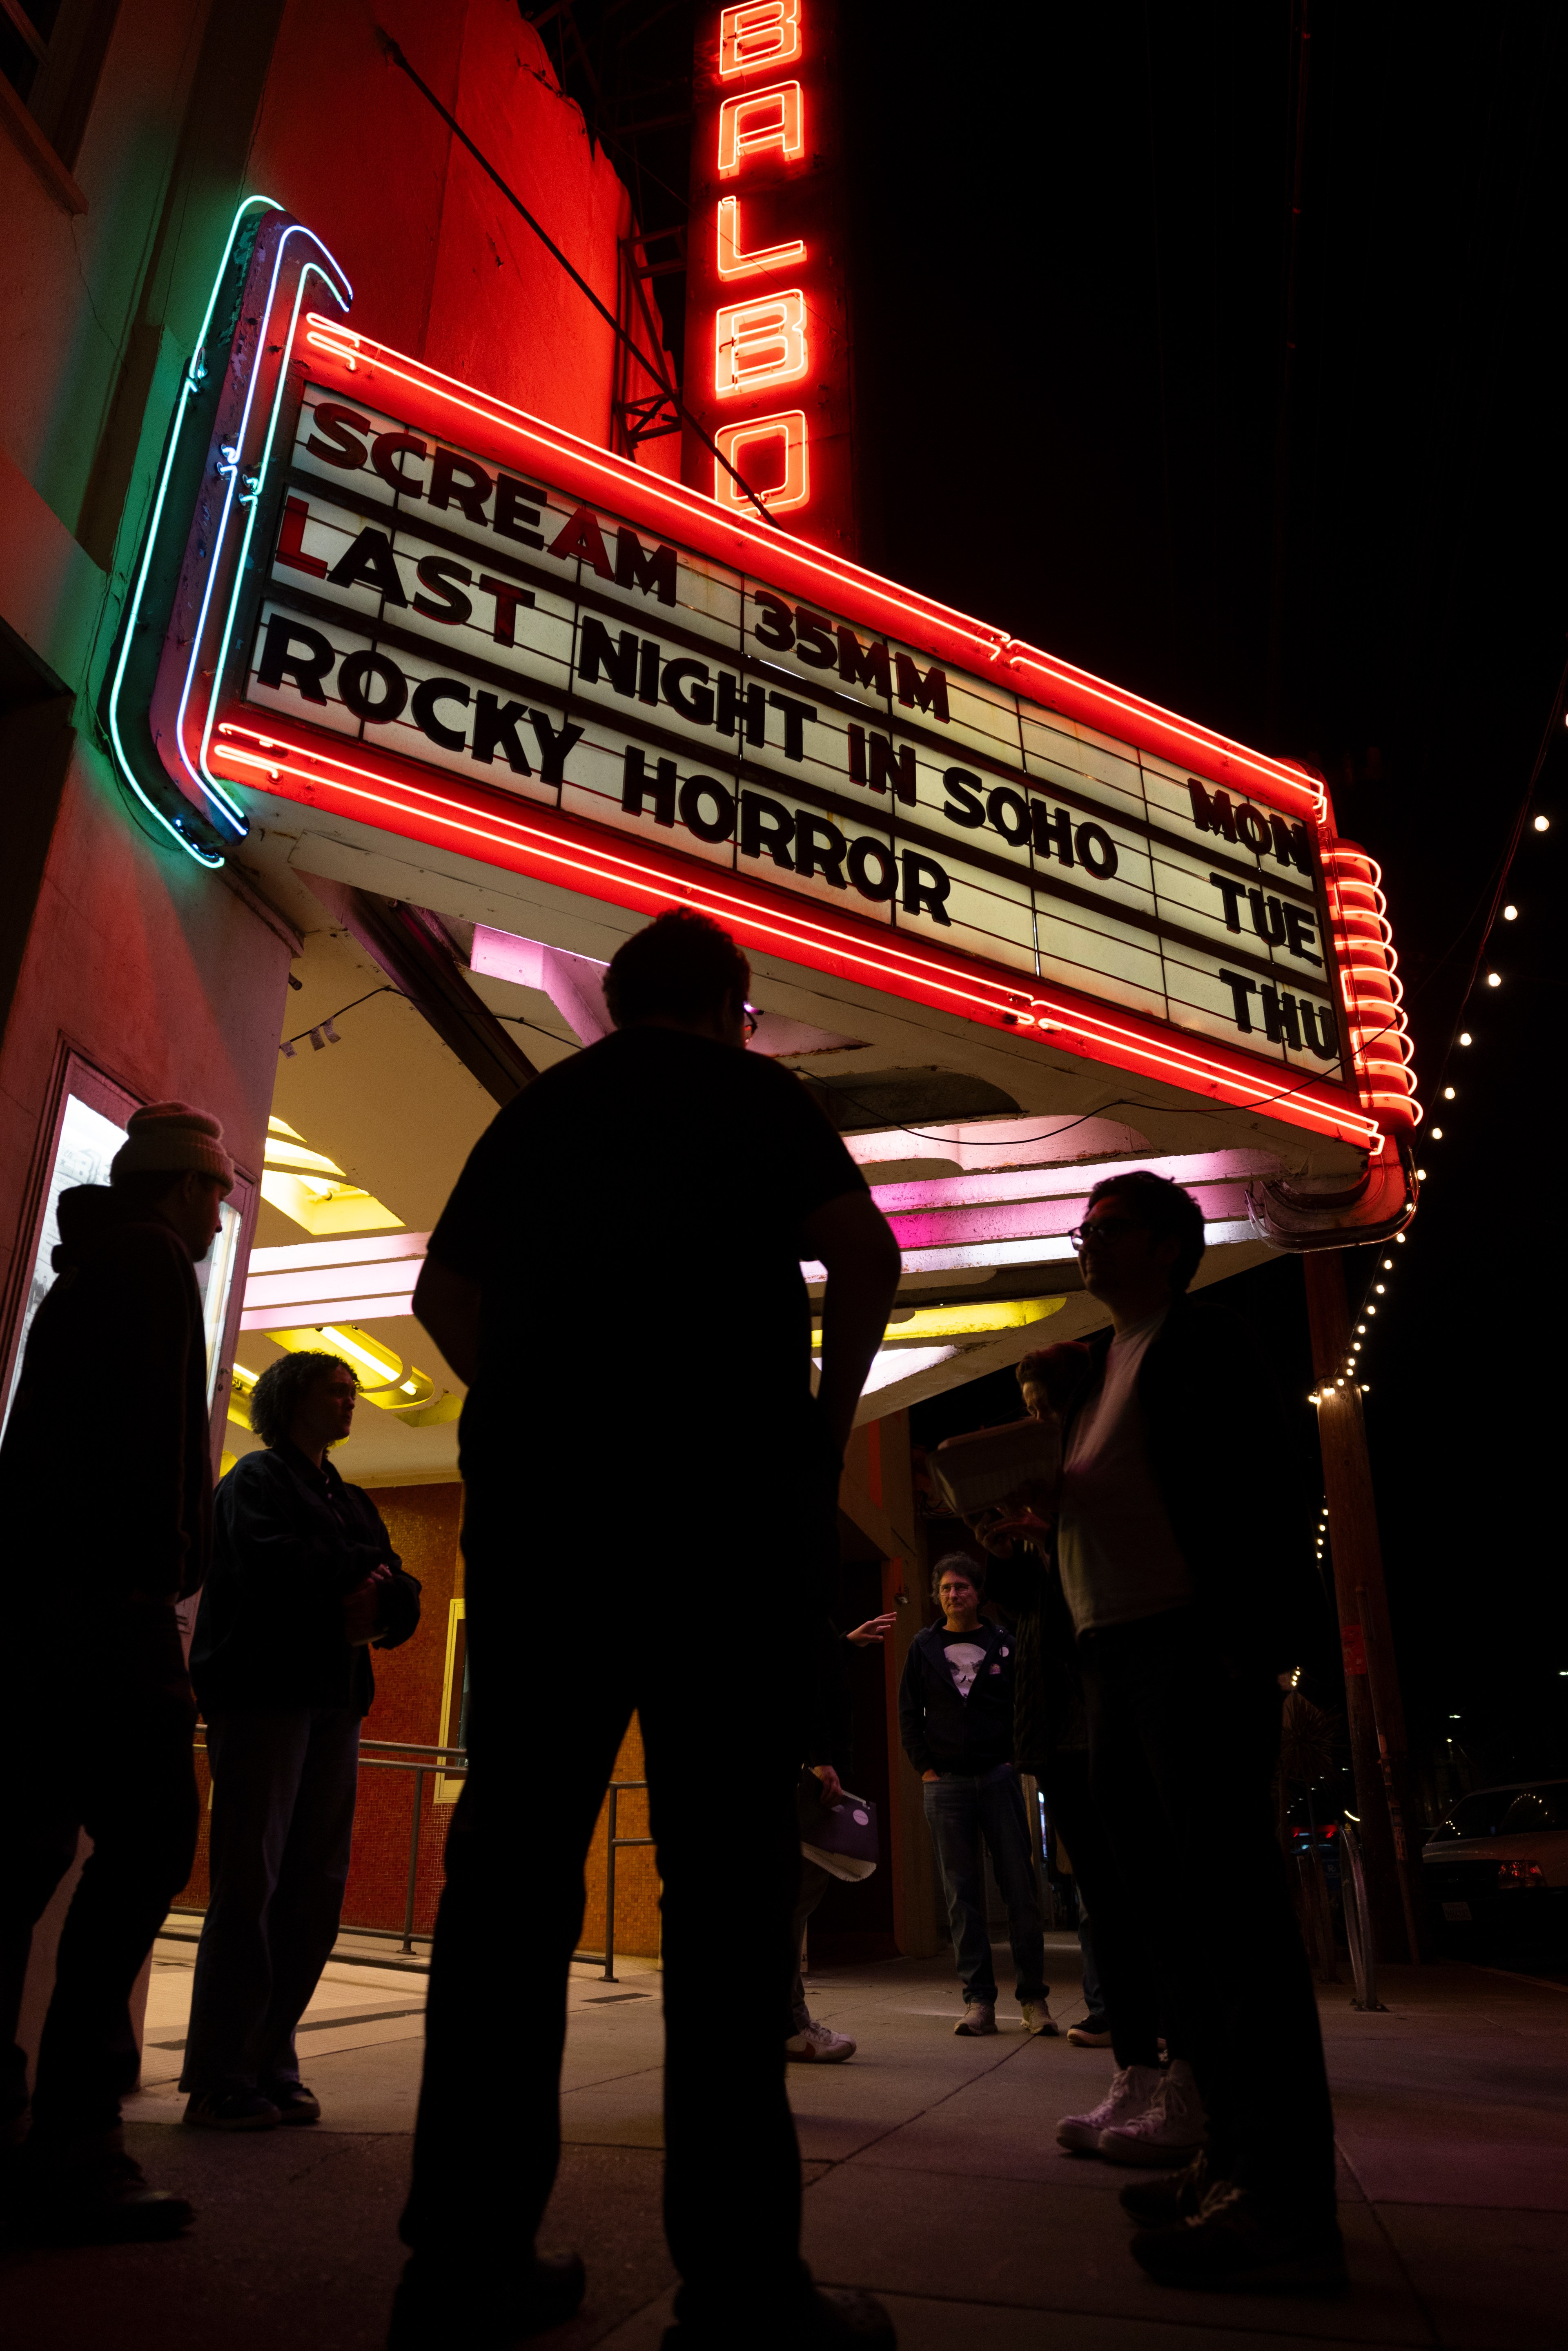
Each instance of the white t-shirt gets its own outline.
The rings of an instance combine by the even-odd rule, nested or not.
[[[1077,1632],[1130,1622],[1178,1607],[1193,1596],[1193,1583],[1148,1463],[1136,1382],[1145,1355],[1169,1310],[1165,1309],[1113,1338],[1100,1387],[1077,1415],[1063,1473],[1056,1548],[1063,1590]]]

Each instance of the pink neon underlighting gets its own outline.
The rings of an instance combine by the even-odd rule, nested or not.
[[[384,1263],[278,1272],[251,1272],[246,1289],[246,1309],[277,1308],[306,1303],[319,1298],[325,1289],[341,1290],[350,1283],[364,1296],[382,1297],[413,1292],[407,1259]]]
[[[1006,1202],[1057,1198],[1082,1203],[1095,1183],[1126,1170],[1128,1159],[1096,1164],[1077,1162],[1025,1169],[1012,1167],[872,1186],[873,1197],[887,1216]],[[1139,1158],[1135,1163],[1189,1188],[1233,1190],[1259,1173],[1279,1174],[1279,1159],[1272,1154],[1239,1152]]]
[[[659,902],[694,903],[753,932],[882,975],[902,987],[973,1016],[983,1014],[1019,1029],[1051,1029],[1084,1044],[1098,1043],[1124,1066],[1141,1066],[1172,1081],[1209,1091],[1239,1105],[1262,1104],[1281,1117],[1370,1144],[1380,1136],[1376,1124],[1353,1110],[1325,1102],[1305,1088],[1272,1089],[1270,1064],[1238,1065],[1148,1035],[1077,1005],[1023,994],[965,968],[892,945],[873,944],[848,925],[825,923],[695,877],[676,879],[659,867],[606,849],[592,849],[516,819],[481,812],[479,804],[386,776],[324,751],[297,747],[285,736],[231,722],[223,732],[261,747],[251,752],[233,739],[214,744],[248,779],[258,771],[275,784],[283,778],[397,815],[406,827],[435,823],[462,841],[482,841],[536,860],[552,869],[625,888]]]
[[[388,1295],[316,1296],[290,1304],[249,1304],[249,1286],[240,1321],[241,1332],[264,1332],[273,1328],[298,1328],[327,1322],[359,1322],[411,1316],[413,1310],[413,1288]]]
[[[557,457],[601,483],[613,485],[622,511],[647,514],[651,527],[684,526],[698,551],[728,561],[777,575],[782,563],[809,578],[812,590],[848,618],[881,627],[904,620],[916,636],[933,631],[964,648],[961,656],[983,674],[1004,668],[1038,674],[1050,689],[1041,703],[1112,729],[1140,748],[1187,763],[1207,780],[1237,789],[1244,777],[1252,794],[1296,817],[1324,823],[1329,810],[1323,786],[1306,774],[1051,656],[1008,634],[779,530],[747,519],[749,509],[727,512],[698,492],[662,479],[531,415],[319,314],[310,314],[306,344],[352,370],[367,360],[385,375]]]
[[[429,1239],[429,1233],[402,1231],[364,1238],[253,1248],[248,1261],[251,1275],[423,1258]]]
[[[727,78],[768,66],[779,66],[793,61],[801,52],[800,16],[800,0],[747,0],[747,4],[721,9],[718,72]]]
[[[719,110],[717,167],[720,176],[731,176],[750,158],[776,151],[788,162],[797,159],[804,151],[802,86],[795,80],[724,99]]]
[[[805,260],[807,249],[803,239],[798,238],[771,246],[747,251],[742,249],[738,198],[732,195],[720,198],[716,209],[716,268],[723,280],[755,274]]]
[[[1087,1188],[1076,1195],[1046,1201],[1020,1202],[996,1201],[911,1213],[891,1207],[882,1194],[903,1186],[873,1187],[873,1196],[887,1217],[902,1251],[1063,1237],[1081,1220],[1087,1205]],[[1234,1220],[1246,1215],[1244,1187],[1235,1183],[1193,1186],[1207,1222]]]

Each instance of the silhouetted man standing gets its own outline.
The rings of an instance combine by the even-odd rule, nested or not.
[[[470,1776],[451,1830],[431,1980],[426,2064],[403,2237],[413,2250],[393,2317],[394,2346],[444,2342],[455,2310],[488,2341],[554,2323],[579,2305],[584,2273],[575,2254],[520,2266],[556,2174],[567,1969],[583,1918],[583,1861],[616,1751],[633,1708],[641,1715],[663,1887],[667,2235],[682,2280],[672,2346],[892,2345],[892,2329],[877,2304],[816,2294],[799,2254],[800,2167],[779,2036],[800,1862],[795,1792],[808,1704],[798,1641],[778,1637],[797,1606],[825,1608],[842,1447],[899,1280],[898,1249],[848,1154],[793,1073],[747,1052],[749,968],[732,939],[706,919],[681,911],[628,939],[609,967],[604,994],[618,1033],[556,1065],[501,1113],[476,1148],[432,1240],[414,1309],[470,1391],[462,1429],[471,1698]],[[743,1999],[714,2012],[715,1894],[728,1944],[756,1963]],[[528,1567],[588,1547],[597,1566],[579,1602],[552,1584],[542,1614]],[[801,1259],[827,1269],[820,1393],[810,1396],[810,1316]],[[677,1548],[650,1555],[651,1523],[680,1509]],[[504,2076],[495,2071],[496,2018],[512,2019]]]
[[[23,1687],[11,1713],[18,1765],[0,1886],[0,2032],[14,2042],[33,1928],[74,1859],[82,1827],[94,1842],[61,1932],[18,2187],[20,2225],[75,2241],[170,2237],[193,2217],[183,2199],[150,2189],[121,2143],[120,2099],[135,2085],[139,2061],[129,1998],[171,1901],[190,1876],[199,1820],[192,1748],[195,1712],[174,1608],[206,1573],[212,1499],[205,1339],[193,1266],[208,1254],[235,1173],[216,1119],[172,1102],[135,1112],[106,1186],[80,1186],[60,1196],[57,1277],[33,1322],[0,1461],[0,1512],[9,1559],[4,1608]],[[15,2135],[26,2117],[25,2058],[13,2047],[9,2101]],[[112,1382],[111,1409],[92,1410],[103,1381]]]

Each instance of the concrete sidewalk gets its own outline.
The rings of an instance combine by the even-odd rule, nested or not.
[[[860,2041],[847,2066],[790,2069],[806,2179],[806,2252],[821,2281],[874,2289],[894,2313],[904,2351],[1206,2351],[1261,2342],[1441,2346],[1452,2351],[1559,2351],[1568,2332],[1568,1991],[1465,1966],[1385,1972],[1385,2015],[1358,2015],[1346,1985],[1321,1995],[1340,2135],[1343,2215],[1354,2288],[1343,2301],[1183,2294],[1148,2284],[1130,2262],[1115,2192],[1127,2175],[1057,2152],[1055,2118],[1092,2103],[1109,2076],[1109,2054],[1026,2038],[1009,2003],[995,2041],[955,2039],[958,1992],[946,1965],[896,1962],[812,1977],[812,2011]],[[104,2337],[122,2351],[165,2351],[172,2341],[217,2342],[227,2351],[378,2351],[400,2255],[395,2238],[418,2083],[424,1978],[405,1969],[335,1959],[308,2015],[307,2075],[324,2104],[322,2126],[233,2138],[181,2130],[177,2078],[190,1980],[190,1945],[160,1944],[149,2011],[143,2091],[129,2110],[134,2147],[155,2182],[190,2193],[201,2215],[188,2239],[169,2247],[6,2254],[0,2278],[15,2351],[72,2351]],[[632,1960],[612,1987],[588,1968],[574,1969],[563,2099],[565,2156],[543,2242],[578,2245],[590,2262],[590,2302],[578,2321],[546,2339],[562,2351],[655,2351],[673,2285],[660,2226],[660,2013],[657,1974]],[[1078,2015],[1076,1942],[1051,1938],[1054,2012]],[[507,2042],[531,2028],[521,2014],[495,2020],[495,2128],[507,2129]],[[723,2065],[724,2001],[715,1997],[715,2064]],[[744,2158],[719,2145],[715,2164]]]

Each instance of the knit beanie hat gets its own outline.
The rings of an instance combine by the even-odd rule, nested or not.
[[[235,1178],[233,1161],[222,1145],[222,1123],[209,1114],[177,1102],[167,1102],[135,1110],[129,1120],[127,1140],[110,1163],[110,1186],[141,1173],[197,1173],[217,1178],[228,1191]]]

